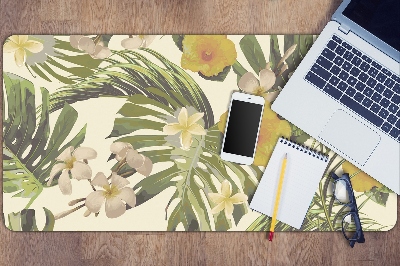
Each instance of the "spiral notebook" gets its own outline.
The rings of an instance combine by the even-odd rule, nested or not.
[[[265,215],[272,216],[282,162],[286,153],[288,157],[277,218],[278,220],[295,228],[300,229],[316,190],[326,168],[328,163],[328,157],[310,149],[297,144],[283,138],[279,138],[277,143],[252,200],[250,204],[250,208]]]

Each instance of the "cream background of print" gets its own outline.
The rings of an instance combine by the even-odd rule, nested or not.
[[[170,187],[152,199],[128,211],[118,218],[110,219],[105,216],[104,204],[97,218],[93,214],[88,217],[83,217],[85,207],[61,219],[56,220],[54,231],[165,231],[167,227],[167,220],[165,220],[165,206],[175,191],[175,187]],[[107,161],[110,154],[109,147],[116,138],[106,138],[111,132],[116,114],[126,100],[122,98],[110,98],[93,99],[73,103],[72,106],[79,114],[76,124],[69,136],[74,136],[87,123],[86,138],[81,146],[90,147],[96,150],[98,155],[96,159],[88,161],[94,175],[98,172],[103,172],[108,176],[116,160]],[[72,179],[72,195],[63,196],[57,186],[42,189],[43,191],[30,207],[36,210],[37,225],[39,229],[44,226],[45,218],[42,207],[46,207],[55,214],[72,209],[68,204],[71,200],[85,197],[92,192],[89,182],[85,180],[79,181]],[[207,81],[197,74],[188,70],[187,73],[192,76],[205,93],[212,107],[214,115],[214,121],[218,123],[220,115],[227,110],[232,91],[237,90],[237,75],[231,70],[224,82]],[[3,71],[13,73],[34,83],[36,94],[36,104],[39,105],[41,100],[40,87],[45,87],[51,94],[64,84],[54,79],[51,83],[39,77],[34,78],[25,67],[17,67],[12,53],[3,53],[4,67]],[[397,218],[397,203],[395,194],[391,193],[384,207],[369,201],[362,209],[362,213],[368,214],[368,218],[375,220],[379,223],[388,226],[382,230],[389,230],[395,225]],[[149,47],[158,52],[174,63],[180,66],[180,60],[182,53],[175,45],[170,35],[156,37]],[[8,225],[8,213],[17,212],[24,208],[29,200],[24,198],[12,198],[13,193],[3,193],[3,212]],[[244,231],[260,214],[249,209],[249,213],[243,216],[237,226],[233,223],[232,231]],[[227,37],[234,42],[238,54],[237,59],[246,70],[253,71],[240,49],[239,42],[243,35],[235,35]],[[113,35],[108,47],[113,50],[122,50],[121,41],[128,35]],[[270,39],[268,35],[256,36],[268,61]],[[144,177],[137,173],[128,178],[131,188]],[[152,174],[163,170],[168,163],[159,163],[154,165]],[[52,128],[61,110],[50,114],[50,128]],[[278,36],[279,44],[283,55],[283,36]],[[172,202],[168,210],[168,215],[171,213],[176,202]],[[68,41],[70,36],[61,36],[56,38]],[[361,202],[368,197],[364,196],[356,201]],[[145,134],[146,131],[136,131],[136,134]],[[211,229],[215,229],[214,222],[211,220]],[[183,226],[179,225],[177,230],[183,230]],[[211,209],[208,205],[207,209],[210,214]],[[378,225],[376,229],[372,226],[369,230],[378,229]],[[259,73],[254,73],[257,78]],[[63,65],[69,65],[62,61]],[[356,193],[356,197],[362,193]]]

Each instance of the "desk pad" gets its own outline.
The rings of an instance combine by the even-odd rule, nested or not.
[[[15,231],[269,231],[270,218],[250,210],[248,205],[279,136],[285,137],[329,155],[329,169],[323,175],[300,231],[340,231],[344,208],[332,199],[332,184],[327,175],[330,171],[350,173],[364,231],[388,231],[395,225],[397,217],[397,195],[332,152],[270,109],[270,105],[318,36],[306,35],[220,35],[138,35],[34,36],[14,35],[7,38],[3,46],[3,210],[6,227]],[[250,166],[243,166],[221,160],[219,153],[231,92],[240,90],[263,96],[266,102],[254,164]],[[275,231],[291,231],[296,230],[285,224],[278,223]]]

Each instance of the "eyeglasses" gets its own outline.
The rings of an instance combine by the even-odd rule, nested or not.
[[[331,173],[331,177],[334,179],[333,186],[333,195],[337,201],[345,206],[350,208],[350,211],[343,216],[342,221],[342,232],[345,238],[348,240],[351,247],[355,247],[354,246],[356,242],[360,243],[364,243],[365,241],[359,216],[355,198],[352,186],[350,180],[349,176],[346,172],[339,178],[335,173]],[[344,210],[344,208],[341,209]]]

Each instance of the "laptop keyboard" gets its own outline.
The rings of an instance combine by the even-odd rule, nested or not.
[[[333,35],[320,55],[305,77],[306,80],[358,114],[366,119],[391,137],[400,142],[400,79],[399,74],[393,73],[354,47],[337,36]]]

